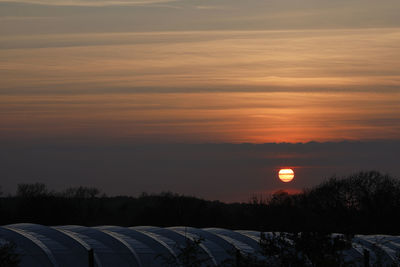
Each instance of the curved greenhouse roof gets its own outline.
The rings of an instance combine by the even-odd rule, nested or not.
[[[198,252],[197,256],[203,259],[204,266],[218,266],[235,256],[236,251],[261,257],[259,243],[261,233],[256,231],[235,231],[217,228],[209,228],[203,229],[188,227],[174,227],[164,228],[145,226],[127,228],[114,226],[87,227],[71,225],[50,227],[36,224],[13,224],[0,227],[0,243],[11,242],[16,245],[16,251],[20,256],[20,266],[38,267],[53,266],[68,266],[79,267],[96,266],[100,267],[113,266],[132,266],[145,267],[166,266],[166,259],[177,259],[185,246],[198,242]],[[346,257],[362,263],[365,251],[369,251],[371,262],[378,258],[386,262],[398,262],[400,247],[400,237],[378,235],[370,236],[356,235],[353,240],[353,245],[351,249],[345,251]]]

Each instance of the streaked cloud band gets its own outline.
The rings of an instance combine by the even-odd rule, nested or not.
[[[111,6],[120,6],[139,5],[137,6],[165,3],[176,2],[180,0],[0,0],[0,2],[11,3],[15,3],[34,4],[38,5],[59,6],[80,6],[87,7],[94,6],[92,7]]]

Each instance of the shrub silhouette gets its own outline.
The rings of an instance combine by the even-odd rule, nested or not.
[[[0,225],[22,222],[40,223],[46,225],[78,224],[87,226],[102,225],[118,225],[122,226],[151,225],[163,227],[182,225],[197,227],[218,227],[232,229],[249,229],[267,232],[307,232],[365,234],[400,234],[400,217],[396,215],[400,213],[400,180],[372,171],[359,173],[343,178],[332,177],[321,184],[296,195],[290,195],[282,190],[268,197],[254,198],[248,203],[236,203],[228,204],[217,201],[209,201],[193,197],[176,194],[169,192],[158,194],[143,194],[138,197],[129,197],[125,196],[109,197],[100,194],[98,189],[91,187],[74,187],[61,192],[49,191],[45,184],[20,184],[15,196],[0,197]]]
[[[33,184],[18,184],[16,195],[17,197],[26,198],[33,198],[44,197],[48,195],[48,191],[46,185],[42,183],[35,183]]]
[[[164,266],[169,267],[174,267],[178,266],[185,267],[203,267],[214,266],[210,263],[210,259],[204,253],[201,247],[201,243],[205,240],[202,238],[195,238],[192,240],[187,237],[185,243],[182,247],[176,242],[175,247],[178,252],[176,255],[158,255],[155,257],[159,257],[162,259]]]
[[[278,267],[295,266],[299,267],[304,266],[327,267],[353,266],[356,262],[346,262],[341,251],[352,248],[352,237],[348,236],[311,232],[303,232],[301,233],[261,233],[260,240],[260,246],[261,250],[257,253],[243,253],[238,250],[232,251],[228,251],[231,257],[219,264],[218,267]],[[177,255],[157,256],[162,257],[165,266],[200,267],[215,266],[208,264],[208,258],[201,254],[201,244],[204,240],[201,237],[192,241],[188,239],[184,246],[180,246],[176,244],[178,251]]]
[[[0,244],[0,266],[3,267],[18,267],[20,262],[20,258],[18,254],[15,252],[16,248],[15,244],[9,242],[5,242],[7,243]]]

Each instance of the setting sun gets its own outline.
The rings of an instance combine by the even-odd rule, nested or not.
[[[294,176],[294,171],[291,169],[280,169],[279,174],[279,179],[283,182],[288,183],[286,182],[291,182],[293,180]]]

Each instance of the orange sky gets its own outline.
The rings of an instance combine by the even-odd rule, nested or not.
[[[400,139],[400,0],[392,0],[141,0],[0,0],[0,184],[6,193],[14,192],[18,183],[45,182],[51,189],[62,190],[69,186],[95,186],[109,194],[137,195],[144,191],[151,192],[170,191],[226,201],[245,201],[255,194],[266,194],[282,189],[293,191],[316,185],[332,175],[347,175],[362,170],[376,170],[399,176],[398,155]],[[297,177],[285,186],[276,176],[281,166],[294,167]]]
[[[23,35],[0,37],[0,94],[0,138],[29,140],[47,138],[81,140],[127,140],[135,142],[230,142],[237,143],[294,142],[383,139],[398,139],[400,135],[400,47],[400,28],[380,28],[376,29],[281,30],[257,31],[197,31],[130,33]]]
[[[366,92],[320,93],[311,92],[291,93],[285,92],[263,93],[252,93],[220,93],[116,94],[50,96],[46,95],[34,96],[3,96],[0,101],[2,112],[0,116],[3,123],[2,137],[18,137],[25,139],[58,136],[62,137],[73,136],[86,139],[92,137],[102,139],[129,139],[133,141],[216,142],[254,142],[258,143],[271,142],[306,142],[312,140],[324,141],[376,139],[395,139],[399,132],[399,125],[393,123],[400,118],[397,114],[400,94],[396,93],[385,94]]]
[[[359,140],[398,140],[400,135],[400,1],[396,0],[362,0],[342,1],[320,0],[127,0],[0,0],[0,140],[34,140],[51,139],[55,141],[87,142],[176,143],[238,143],[293,142]]]

